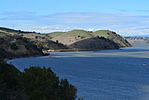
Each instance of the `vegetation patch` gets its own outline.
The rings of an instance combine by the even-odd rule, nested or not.
[[[23,73],[18,70],[12,65],[7,64],[1,61],[0,64],[0,100],[75,100],[76,98],[76,90],[75,86],[71,85],[66,79],[60,80],[58,76],[49,68],[31,67],[27,69],[25,69]]]

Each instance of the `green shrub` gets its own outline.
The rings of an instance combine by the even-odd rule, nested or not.
[[[69,84],[67,80],[65,80],[59,81],[59,78],[53,73],[51,69],[42,68],[38,67],[32,67],[30,68],[25,70],[22,75],[23,80],[22,80],[25,92],[26,92],[30,99],[31,100],[74,100],[76,96],[76,91],[75,87]]]
[[[76,88],[72,85],[65,79],[63,80],[59,80],[59,79],[53,71],[49,68],[32,67],[24,70],[24,72],[21,72],[14,67],[14,66],[1,62],[0,63],[0,100],[75,100],[76,96]]]
[[[20,73],[21,75],[20,71],[17,70],[14,66],[6,64],[7,63],[3,63],[1,60],[0,65],[0,100],[25,100],[26,97],[20,82],[21,82],[20,79]]]
[[[14,43],[13,42],[10,46],[11,49],[13,50],[17,50],[18,48],[18,46]]]

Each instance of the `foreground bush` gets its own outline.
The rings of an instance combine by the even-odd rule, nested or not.
[[[59,79],[53,71],[49,68],[32,67],[28,69],[25,69],[24,72],[21,72],[14,67],[14,66],[0,62],[0,100],[75,100],[76,96],[76,88],[72,85],[65,79],[63,80],[59,80]]]
[[[28,100],[24,98],[28,97],[27,96],[26,97],[22,87],[21,83],[20,79],[21,81],[21,72],[14,67],[14,66],[6,64],[7,63],[0,62],[0,100]]]

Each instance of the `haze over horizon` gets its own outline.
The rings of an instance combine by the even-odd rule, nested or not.
[[[145,0],[122,0],[106,0],[102,1],[96,0],[60,0],[62,1],[54,0],[10,0],[1,0],[0,13],[0,25],[1,27],[5,27],[24,30],[29,31],[34,31],[46,33],[48,32],[59,31],[68,31],[74,29],[81,29],[93,31],[101,29],[106,29],[115,31],[120,34],[124,36],[137,35],[145,35],[149,34],[149,5],[148,7],[149,1]]]

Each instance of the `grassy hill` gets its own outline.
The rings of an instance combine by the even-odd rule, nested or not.
[[[94,37],[92,36],[94,35],[90,34],[91,33],[83,30],[71,30],[73,31],[63,32],[56,32],[48,34],[49,38],[50,36],[53,41],[57,41],[57,40],[61,43],[67,45],[69,45],[76,42],[77,41],[84,39]]]
[[[93,38],[99,36],[99,37],[103,37],[112,41],[118,44],[120,48],[121,47],[128,47],[132,45],[126,40],[122,37],[114,32],[109,30],[99,30],[94,32],[90,31],[80,30],[71,30],[73,31],[63,32],[49,33],[48,36],[51,37],[52,40],[55,41],[59,41],[59,42],[69,46],[70,45],[79,41],[89,38]]]
[[[93,34],[94,36],[98,36],[106,38],[108,38],[109,34],[108,33],[112,32],[108,30],[100,30],[93,32]]]
[[[11,53],[11,55],[29,55],[38,53],[33,50],[34,49],[30,49],[33,48],[36,50],[41,52],[42,51],[53,50],[57,51],[66,50],[66,51],[72,49],[70,50],[75,50],[77,45],[79,45],[79,47],[76,48],[79,49],[81,50],[84,49],[83,43],[86,47],[87,45],[87,50],[93,50],[98,48],[98,50],[105,49],[116,49],[118,48],[114,46],[111,48],[111,46],[110,45],[115,45],[116,43],[120,49],[122,47],[128,47],[132,45],[126,40],[122,37],[114,32],[109,30],[100,30],[93,32],[92,31],[78,30],[76,29],[71,31],[65,32],[55,32],[47,34],[42,34],[34,32],[27,32],[19,30],[15,30],[7,28],[4,28],[0,27],[0,34],[1,42],[4,41],[0,46],[1,46],[1,52],[4,52]],[[12,44],[16,46],[16,48],[19,48],[15,50],[12,50],[9,45],[13,45]],[[106,41],[101,41],[101,37],[102,38],[106,39],[108,40]],[[27,47],[29,47],[31,48],[29,49],[26,48],[26,45],[28,45]],[[94,40],[95,44],[92,43],[94,42],[90,40]],[[98,38],[99,36],[100,40],[96,38],[97,36]],[[109,45],[107,45],[108,43],[106,42],[109,42]],[[19,42],[21,43],[23,44],[19,44]],[[92,45],[96,45],[95,47]],[[102,49],[101,47],[102,44]],[[36,49],[35,48],[36,45]],[[27,41],[24,41],[25,40]],[[114,44],[111,44],[112,43]],[[98,45],[100,46],[97,46]],[[93,47],[95,48],[92,48]],[[32,53],[29,53],[30,52]]]
[[[45,35],[47,34],[42,34],[34,32],[26,32],[18,30],[8,29],[10,28],[4,28],[0,27],[0,58],[17,57],[28,56],[43,55],[43,51],[51,49],[53,50],[62,49],[67,49],[67,47],[62,44],[61,44],[57,42],[51,41],[53,40],[47,39],[50,38]]]
[[[120,48],[121,47],[130,47],[131,45],[128,41],[121,36],[112,31],[106,30],[100,30],[93,33],[95,36],[103,37],[112,41],[118,44]]]
[[[25,38],[26,38],[31,42],[36,45],[37,45],[38,48],[42,48],[43,50],[52,49],[66,49],[67,47],[62,44],[55,42],[49,39],[49,36],[45,35],[47,34],[42,34],[34,32],[27,32],[19,30],[15,30],[7,28],[4,28],[0,27],[0,36],[2,37],[9,36],[13,37],[15,36],[19,36]]]

